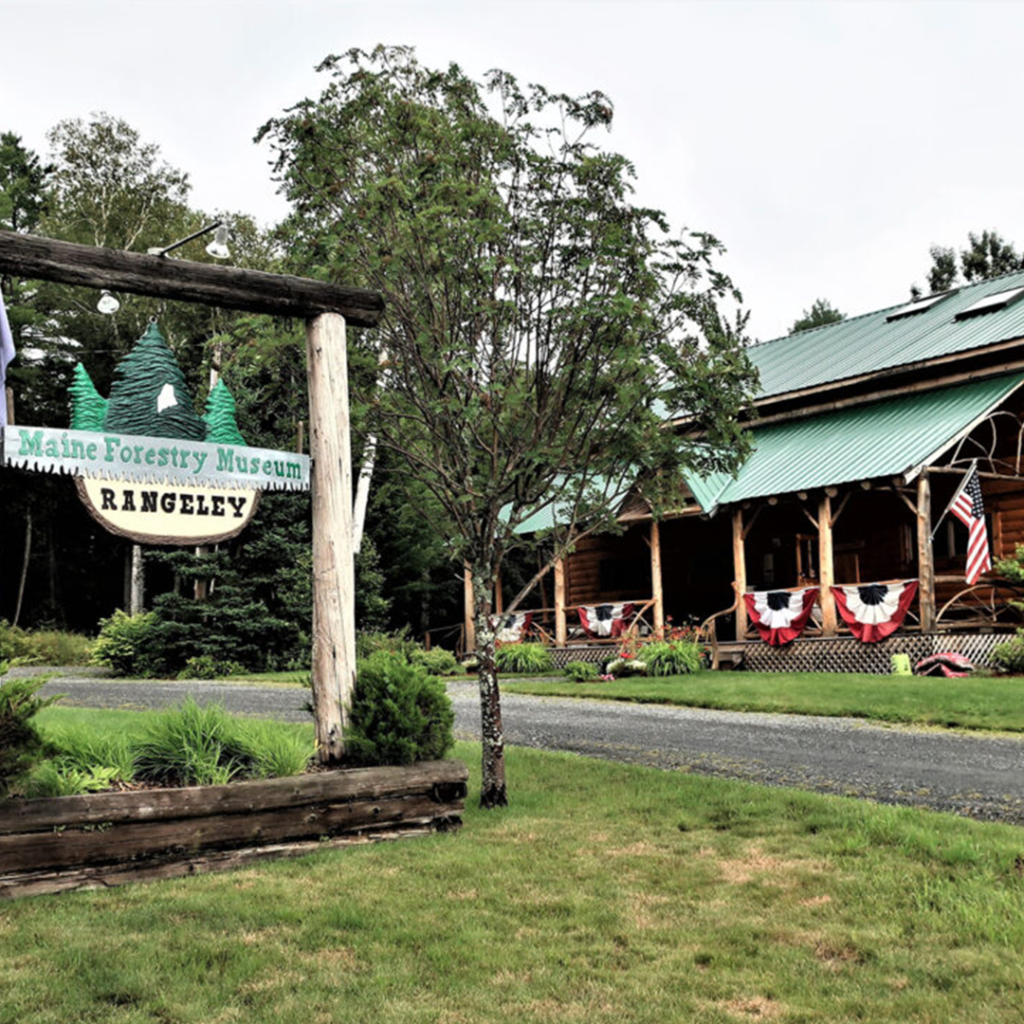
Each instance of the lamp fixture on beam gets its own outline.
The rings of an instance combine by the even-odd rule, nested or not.
[[[106,315],[111,315],[117,312],[120,307],[120,301],[107,289],[103,289],[96,307],[97,311]]]
[[[229,259],[231,254],[227,244],[230,237],[229,229],[224,221],[215,221],[190,235],[164,248],[152,247],[147,250],[149,255],[163,257],[180,247],[215,230],[216,234],[213,240],[206,247],[206,253],[218,259]]]

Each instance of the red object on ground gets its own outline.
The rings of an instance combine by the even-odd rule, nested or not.
[[[963,655],[953,652],[945,652],[929,656],[919,661],[916,665],[914,670],[916,675],[942,675],[948,678],[965,678],[974,667],[972,662]]]

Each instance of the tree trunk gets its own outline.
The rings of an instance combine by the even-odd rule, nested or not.
[[[131,566],[130,601],[130,614],[135,615],[144,612],[144,564],[141,544],[132,545]]]
[[[475,651],[478,662],[478,679],[481,709],[482,772],[480,806],[487,809],[508,806],[504,756],[504,740],[499,689],[495,659],[496,632],[491,623],[491,567],[477,564],[472,570],[476,636]]]
[[[30,560],[32,544],[32,512],[30,508],[26,511],[26,524],[23,559],[18,588],[16,606],[13,621],[13,626],[18,626],[21,613]]]

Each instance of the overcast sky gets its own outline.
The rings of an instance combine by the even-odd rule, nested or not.
[[[327,84],[312,69],[325,54],[382,42],[412,44],[425,64],[459,63],[475,77],[495,66],[562,92],[605,91],[615,103],[614,127],[606,142],[637,164],[639,200],[665,209],[674,225],[713,231],[729,248],[725,264],[752,310],[751,333],[762,340],[779,335],[819,296],[851,316],[903,301],[912,282],[924,284],[930,244],[960,245],[969,230],[993,227],[1024,245],[1023,145],[1017,124],[1024,3],[663,2],[370,2],[94,0],[0,0],[0,129],[16,131],[32,147],[45,151],[45,131],[58,120],[102,110],[126,119],[191,177],[198,206],[246,210],[269,224],[286,211],[269,176],[266,151],[250,141],[264,120]]]

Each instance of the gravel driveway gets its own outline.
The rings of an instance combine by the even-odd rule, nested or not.
[[[980,818],[1024,823],[1024,740],[876,726],[854,719],[704,710],[507,694],[503,698],[506,739],[509,744],[568,751],[619,761],[940,809]],[[97,678],[62,678],[49,683],[45,692],[65,692],[67,704],[95,707],[141,709],[164,707],[190,694],[199,701],[218,700],[231,712],[290,721],[310,721],[302,706],[308,694],[298,687],[229,685],[199,682],[113,682]],[[456,731],[460,738],[479,738],[479,709],[474,684],[462,681],[448,684],[456,711]]]

